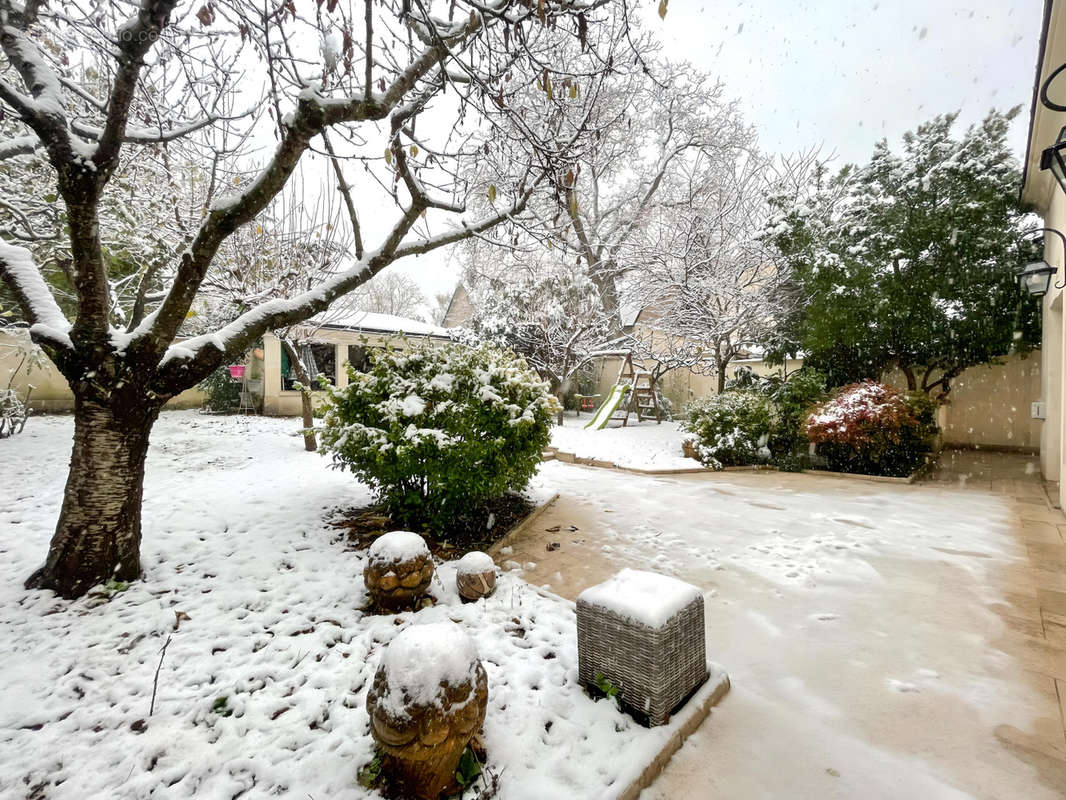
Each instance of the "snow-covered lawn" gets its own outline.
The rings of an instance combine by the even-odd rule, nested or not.
[[[384,646],[407,625],[452,619],[471,633],[489,676],[489,707],[484,730],[490,769],[501,776],[501,798],[602,798],[627,785],[673,730],[639,728],[606,701],[593,702],[578,689],[573,606],[506,574],[490,601],[462,606],[454,589],[454,564],[441,565],[432,590],[438,606],[397,617],[364,615],[363,554],[349,551],[327,521],[333,509],[366,503],[368,491],[319,455],[304,453],[294,420],[201,416],[194,412],[164,412],[154,433],[146,477],[143,555],[145,581],[69,604],[46,592],[22,590],[21,582],[42,559],[59,509],[72,429],[70,417],[33,418],[23,435],[3,442],[0,452],[5,467],[0,502],[0,639],[5,647],[0,669],[0,796],[60,799],[102,798],[367,798],[355,777],[372,755],[364,698]],[[169,641],[159,674],[154,717],[148,713],[161,649]]]
[[[701,467],[698,461],[684,457],[681,448],[685,434],[679,429],[679,423],[666,421],[658,425],[654,420],[637,423],[634,415],[629,425],[595,430],[583,427],[592,419],[591,413],[576,417],[569,413],[564,418],[564,425],[552,427],[552,446],[559,450],[581,457],[608,461],[622,467],[652,470],[692,469]]]

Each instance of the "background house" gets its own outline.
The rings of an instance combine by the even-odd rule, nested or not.
[[[68,412],[74,410],[74,397],[65,378],[48,358],[43,353],[34,358],[22,358],[30,344],[28,332],[13,330],[0,333],[0,389],[13,388],[21,400],[30,392],[30,407],[36,412]],[[194,387],[181,393],[167,403],[166,408],[199,408],[207,397],[199,388]]]
[[[315,327],[302,345],[301,361],[313,360],[313,373],[325,373],[337,387],[346,387],[348,382],[346,365],[350,363],[359,371],[369,367],[369,354],[374,348],[403,347],[405,343],[418,340],[436,342],[450,341],[450,334],[445,328],[416,320],[385,314],[366,312],[352,312],[329,317],[329,322]],[[301,413],[300,392],[293,388],[293,374],[280,340],[269,333],[264,339],[260,364],[255,363],[255,352],[248,371],[251,376],[262,376],[262,409],[264,414],[278,416],[295,416]]]
[[[325,373],[338,386],[347,386],[346,366],[350,361],[358,370],[369,366],[368,356],[373,349],[387,346],[402,347],[406,342],[420,340],[443,342],[450,340],[449,332],[444,328],[419,321],[391,315],[365,312],[350,312],[343,315],[332,315],[329,323],[311,326],[302,347],[309,351],[314,363],[314,374]],[[30,405],[36,412],[64,412],[73,410],[74,398],[66,380],[43,354],[35,359],[22,359],[28,339],[26,334],[0,332],[0,388],[12,387],[22,399],[31,385]],[[301,414],[300,393],[293,388],[293,376],[279,338],[267,333],[261,346],[250,351],[246,365],[247,388],[256,406],[268,415],[287,416]],[[197,387],[181,393],[167,404],[167,408],[200,408],[207,396]]]

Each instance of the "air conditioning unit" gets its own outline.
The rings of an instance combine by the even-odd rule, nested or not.
[[[1046,404],[1042,401],[1036,401],[1031,403],[1031,418],[1042,420],[1046,419]]]

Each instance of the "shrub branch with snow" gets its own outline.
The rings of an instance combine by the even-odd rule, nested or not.
[[[895,476],[907,475],[923,463],[930,448],[931,437],[936,433],[935,406],[923,393],[905,394],[894,387],[869,380],[840,388],[825,402],[817,406],[807,418],[806,431],[811,442],[817,444],[819,453],[828,459],[829,468],[840,471]]]
[[[686,408],[686,419],[682,426],[702,463],[714,469],[730,466],[748,465],[769,457],[767,446],[771,425],[770,409],[766,398],[753,391],[732,391],[695,401]]]

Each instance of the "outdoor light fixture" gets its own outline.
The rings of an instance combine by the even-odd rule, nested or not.
[[[1066,106],[1063,105],[1050,99],[1049,94],[1049,90],[1052,83],[1056,78],[1066,70],[1066,63],[1064,63],[1051,72],[1041,87],[1040,92],[1040,98],[1043,105],[1053,111],[1060,112],[1066,112]]]
[[[1057,142],[1042,151],[1040,165],[1040,170],[1050,170],[1056,179],[1061,188],[1066,192],[1066,126],[1060,132]]]
[[[1052,275],[1056,273],[1057,269],[1051,266],[1045,261],[1037,261],[1029,264],[1018,273],[1018,279],[1022,290],[1035,297],[1043,297],[1049,290]]]
[[[1044,260],[1040,260],[1029,264],[1017,273],[1018,282],[1022,290],[1035,297],[1043,297],[1049,290],[1051,283],[1052,276],[1057,273],[1057,268],[1053,267]],[[1052,228],[1041,228],[1028,231],[1021,236],[1024,238],[1039,233],[1052,233],[1059,237],[1066,253],[1066,236],[1061,232]],[[1061,285],[1056,284],[1055,288],[1063,289],[1066,284]]]

